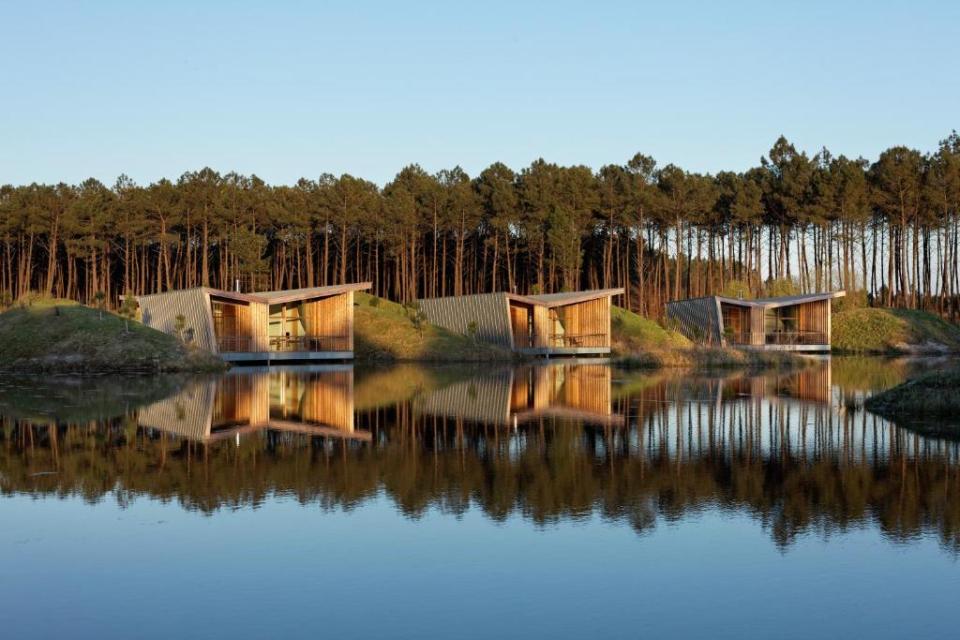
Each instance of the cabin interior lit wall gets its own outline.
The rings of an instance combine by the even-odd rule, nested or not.
[[[215,298],[211,298],[211,309],[213,324],[213,328],[219,351],[223,352],[250,351],[253,345],[253,333],[251,329],[251,315],[249,305],[245,303]]]
[[[353,291],[341,294],[302,301],[269,305],[269,329],[268,334],[273,345],[278,346],[281,341],[289,340],[294,341],[298,349],[313,351],[353,351]]]
[[[550,324],[549,335],[550,346],[563,347],[610,347],[610,298],[600,298],[550,309],[549,320]]]

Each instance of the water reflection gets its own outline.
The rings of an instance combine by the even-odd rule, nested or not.
[[[198,380],[186,385],[178,394],[141,409],[138,413],[139,426],[202,442],[211,442],[263,430],[318,436],[370,440],[370,432],[354,429],[353,371],[350,365],[298,371],[294,374],[269,369],[260,371],[241,370],[217,380]]]
[[[204,512],[259,504],[278,495],[294,495],[302,504],[347,509],[375,495],[386,494],[404,515],[418,517],[433,507],[455,515],[476,507],[495,520],[517,513],[540,524],[598,515],[642,533],[666,521],[707,509],[748,513],[783,547],[807,531],[826,535],[852,527],[876,527],[898,542],[929,534],[953,551],[960,549],[960,444],[924,437],[862,411],[861,397],[906,375],[908,365],[873,361],[880,382],[865,382],[863,360],[820,361],[798,371],[760,375],[695,376],[676,372],[634,375],[594,363],[565,363],[491,371],[402,367],[365,372],[346,367],[324,370],[242,371],[214,380],[191,380],[163,401],[145,400],[140,408],[112,407],[99,419],[42,418],[30,412],[11,412],[0,383],[3,432],[0,485],[4,494],[79,496],[95,501],[111,495],[122,503],[145,494]]]
[[[441,387],[426,394],[417,407],[422,414],[463,420],[483,424],[507,425],[547,418],[555,418],[581,421],[587,423],[624,424],[624,416],[613,413],[611,398],[612,369],[605,364],[575,363],[508,368]]]

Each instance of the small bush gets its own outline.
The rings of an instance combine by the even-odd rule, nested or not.
[[[868,298],[866,290],[855,290],[847,292],[845,297],[834,299],[832,302],[834,312],[840,312],[864,308],[868,306]]]
[[[800,291],[798,284],[793,279],[787,278],[773,278],[767,280],[764,285],[764,293],[766,297],[779,297],[784,296],[797,295]]]
[[[377,296],[371,296],[368,303],[370,307],[378,308],[380,305],[380,301],[381,299]]]
[[[747,283],[741,280],[729,280],[718,295],[731,298],[752,299],[753,297],[750,287]]]

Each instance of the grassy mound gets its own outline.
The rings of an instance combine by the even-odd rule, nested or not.
[[[926,431],[938,431],[937,423],[954,427],[953,432],[960,434],[956,428],[960,423],[960,369],[946,372],[939,371],[926,374],[903,383],[868,399],[864,405],[869,411],[909,427],[918,427]]]
[[[765,352],[695,345],[679,332],[664,328],[655,322],[625,309],[613,307],[611,312],[612,342],[616,365],[626,369],[650,369],[666,367],[696,368],[704,370],[730,368],[775,368],[800,364],[806,362],[798,355],[785,352]]]
[[[612,341],[615,349],[626,352],[635,351],[647,351],[673,349],[686,349],[691,347],[691,342],[679,332],[668,330],[662,327],[654,321],[622,308],[614,306],[611,309],[611,319]]]
[[[861,308],[835,313],[832,319],[832,350],[843,352],[904,353],[921,353],[926,352],[939,353],[960,351],[960,328],[932,314],[920,311],[878,308]]]
[[[225,366],[215,355],[188,349],[173,337],[133,321],[127,321],[115,315],[63,300],[35,302],[26,307],[12,309],[0,314],[0,369],[22,371],[51,372],[127,372],[220,370]]]
[[[633,368],[685,367],[693,365],[689,355],[693,346],[691,342],[681,334],[664,328],[654,321],[622,308],[614,306],[611,310],[611,337],[612,351],[616,354],[618,363],[624,367]]]
[[[399,304],[374,297],[365,293],[357,293],[355,297],[354,344],[354,355],[356,360],[399,360],[464,362],[469,361],[512,360],[514,355],[510,351],[475,341],[470,338],[431,325],[424,321],[418,329],[412,317],[412,313]]]

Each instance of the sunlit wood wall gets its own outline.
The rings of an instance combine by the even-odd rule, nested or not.
[[[176,335],[177,316],[182,315],[185,321],[185,339],[198,347],[208,351],[217,352],[217,345],[213,330],[212,315],[209,293],[203,287],[138,297],[142,324],[171,335]]]
[[[354,296],[352,291],[319,299],[310,300],[304,303],[302,320],[309,336],[334,337],[344,337],[345,350],[353,350],[353,312]]]

